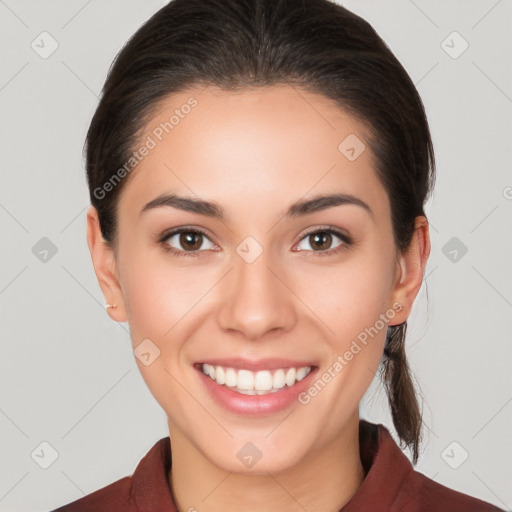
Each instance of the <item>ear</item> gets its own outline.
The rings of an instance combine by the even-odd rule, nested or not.
[[[395,284],[392,296],[391,304],[397,302],[401,304],[403,309],[400,310],[389,325],[397,325],[406,321],[411,312],[415,298],[420,290],[426,265],[431,250],[428,219],[424,216],[418,216],[415,220],[414,232],[409,248],[399,254],[397,265]]]
[[[126,309],[118,274],[116,260],[113,248],[106,242],[102,235],[99,222],[98,212],[94,206],[90,206],[87,212],[87,240],[96,276],[104,296],[107,303],[115,304],[117,308],[108,308],[107,311],[110,317],[118,322],[123,322],[127,321]]]

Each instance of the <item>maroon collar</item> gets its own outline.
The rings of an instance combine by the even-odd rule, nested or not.
[[[171,493],[167,478],[171,465],[170,437],[168,436],[159,440],[141,460],[135,470],[132,477],[132,485],[131,496],[138,508],[142,512],[178,512]]]
[[[359,428],[359,436],[361,460],[366,473],[366,477],[362,484],[348,503],[339,512],[353,512],[363,510],[372,510],[372,512],[388,511],[397,497],[405,479],[414,471],[410,462],[395,443],[387,429],[382,425],[376,425],[360,419]],[[178,512],[168,484],[167,477],[171,464],[170,437],[164,437],[157,442],[140,462],[134,472],[132,479],[132,497],[141,511],[155,511]]]
[[[396,444],[388,430],[382,425],[373,424],[360,419],[359,428],[359,439],[361,460],[366,473],[363,483],[349,501],[339,512],[352,512],[364,510],[370,510],[374,512],[386,512],[391,510],[392,505],[396,503],[404,482],[414,471],[412,465],[409,460]],[[402,510],[399,506],[396,510]]]

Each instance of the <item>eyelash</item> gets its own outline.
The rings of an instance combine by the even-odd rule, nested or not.
[[[323,251],[304,251],[307,252],[312,252],[316,256],[328,256],[337,254],[349,248],[353,243],[350,237],[337,229],[330,226],[318,228],[303,235],[299,242],[314,234],[321,233],[326,233],[333,234],[340,238],[343,243],[336,248]],[[159,241],[164,251],[172,254],[177,257],[197,257],[197,253],[203,251],[184,251],[173,248],[166,243],[168,239],[177,234],[186,233],[202,234],[209,239],[208,233],[200,228],[192,228],[182,227],[163,234]]]

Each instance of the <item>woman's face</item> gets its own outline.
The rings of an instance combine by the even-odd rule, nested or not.
[[[105,297],[119,306],[110,313],[117,321],[128,321],[138,366],[147,385],[167,415],[172,440],[180,438],[193,450],[228,471],[245,472],[256,460],[254,471],[276,471],[290,467],[341,440],[345,427],[357,417],[359,402],[374,376],[383,352],[387,326],[405,321],[407,312],[401,309],[399,287],[401,264],[393,239],[389,199],[375,172],[372,157],[362,126],[324,97],[282,85],[234,93],[208,87],[176,94],[160,105],[135,150],[146,144],[118,202],[119,242],[116,264],[121,295]],[[188,199],[153,207],[144,207],[164,194]],[[346,201],[314,202],[308,207],[301,206],[324,195],[348,196]]]

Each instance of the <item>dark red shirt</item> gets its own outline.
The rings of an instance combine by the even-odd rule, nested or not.
[[[360,437],[360,453],[366,476],[361,486],[340,512],[503,512],[502,510],[488,503],[448,488],[417,472],[383,425],[376,425],[360,419],[359,433]],[[142,459],[131,476],[124,477],[90,494],[57,509],[52,512],[178,512],[171,493],[167,478],[171,463],[170,437],[166,437],[159,440]]]

